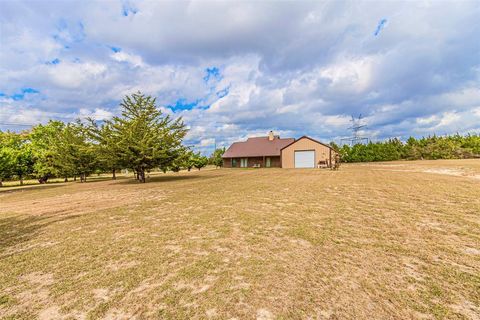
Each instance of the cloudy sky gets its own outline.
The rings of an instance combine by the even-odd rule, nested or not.
[[[433,134],[480,132],[480,1],[377,2],[341,1],[278,2],[272,1],[217,2],[203,1],[16,1],[0,0],[0,130],[18,130],[53,119],[69,121],[77,117],[93,116],[100,121],[118,113],[118,105],[123,96],[139,90],[156,97],[163,112],[183,117],[190,130],[186,142],[207,153],[215,145],[225,145],[248,136],[265,135],[270,129],[285,137],[298,137],[305,134],[328,142],[349,136],[350,117],[362,114],[367,127],[364,133],[374,140]]]

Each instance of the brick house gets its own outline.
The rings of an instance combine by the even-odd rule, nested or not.
[[[268,136],[249,138],[245,141],[233,143],[226,151],[222,157],[224,167],[228,168],[243,167],[271,167],[294,168],[315,168],[323,166],[327,167],[331,167],[335,160],[335,151],[328,145],[308,137],[304,136],[296,140],[293,138],[281,138],[270,131]]]

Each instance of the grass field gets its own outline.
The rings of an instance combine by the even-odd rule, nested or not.
[[[480,160],[456,160],[343,165],[338,172],[326,170],[246,169],[225,169],[153,175],[148,184],[139,184],[130,179],[46,185],[36,187],[0,189],[0,318],[25,319],[98,319],[156,318],[161,319],[406,319],[419,318],[480,319]]]

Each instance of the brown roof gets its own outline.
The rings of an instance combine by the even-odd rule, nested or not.
[[[325,146],[333,150],[333,147],[331,145],[327,144],[324,143],[314,139],[305,135],[295,140],[281,148],[283,149],[305,138],[310,140],[314,142]]]
[[[247,157],[270,156],[280,156],[282,148],[295,141],[295,139],[291,138],[280,139],[277,135],[273,140],[269,140],[268,137],[260,137],[248,138],[247,141],[241,142],[236,142],[231,145],[222,156],[224,158]]]

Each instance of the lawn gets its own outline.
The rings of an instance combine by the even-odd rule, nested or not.
[[[480,319],[480,160],[452,160],[343,165],[340,171],[280,169],[217,169],[152,175],[145,185],[129,179],[101,180],[84,183],[60,183],[35,187],[0,189],[0,318],[29,319],[37,317],[41,319],[128,319],[133,318],[192,319],[406,319],[417,318]]]

